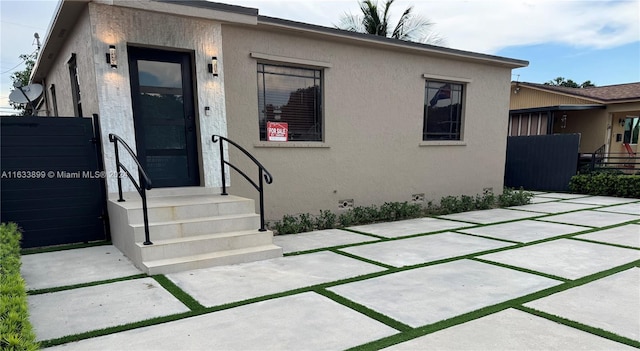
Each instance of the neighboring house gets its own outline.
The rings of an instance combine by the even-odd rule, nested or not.
[[[576,133],[581,134],[580,153],[593,153],[604,145],[606,153],[638,153],[638,132],[640,128],[640,83],[634,83],[586,88],[572,88],[523,82],[512,82],[509,124],[509,136]]]
[[[113,146],[108,141],[107,135],[113,132],[132,145],[156,188],[173,188],[173,195],[199,188],[217,190],[222,184],[218,146],[210,141],[213,134],[223,135],[245,147],[272,173],[274,180],[265,193],[267,219],[279,219],[285,214],[337,210],[352,199],[355,206],[381,204],[388,201],[437,200],[446,195],[477,194],[488,188],[500,193],[503,186],[507,129],[505,118],[509,106],[511,69],[528,66],[524,61],[368,35],[258,15],[258,9],[201,1],[62,0],[31,79],[45,86],[47,115],[84,116],[99,114],[106,172],[112,175],[115,167]],[[249,183],[231,171],[229,193],[255,199],[258,195]],[[267,122],[288,123],[287,141],[268,141]],[[229,160],[244,170],[251,173],[255,166],[232,149]],[[116,178],[108,178],[108,193],[117,192]],[[112,231],[118,229],[115,216],[111,213]],[[128,180],[122,181],[126,191],[134,190]]]

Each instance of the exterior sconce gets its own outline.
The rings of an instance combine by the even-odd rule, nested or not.
[[[619,122],[618,120],[620,126],[623,127],[625,126],[625,119],[619,118]]]
[[[563,114],[561,120],[561,128],[566,128],[567,116],[566,114]]]
[[[113,69],[117,69],[117,61],[116,48],[113,44],[109,46],[109,51],[106,55],[106,61]]]
[[[208,64],[208,72],[212,74],[212,76],[217,77],[218,75],[218,63],[217,56],[216,58],[215,56],[211,58],[211,62],[212,63]]]

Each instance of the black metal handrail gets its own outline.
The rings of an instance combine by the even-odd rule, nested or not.
[[[215,144],[220,140],[219,148],[220,150],[220,158],[222,181],[222,195],[228,195],[226,191],[225,165],[227,165],[235,170],[247,180],[259,193],[260,217],[260,226],[259,231],[266,231],[264,216],[264,202],[263,179],[267,184],[271,184],[273,180],[272,176],[264,166],[252,155],[245,149],[233,141],[219,135],[212,135],[212,140]],[[224,143],[221,141],[225,141],[234,146],[245,154],[258,168],[258,184],[250,178],[241,170],[237,167],[224,159]]]
[[[117,173],[117,180],[119,197],[118,202],[123,202],[125,201],[123,197],[121,176],[121,168],[125,172],[142,198],[143,211],[143,215],[145,234],[145,240],[144,245],[150,245],[154,244],[150,240],[148,218],[146,191],[152,189],[152,182],[137,158],[135,154],[126,142],[118,136],[114,134],[109,134],[109,141],[114,143]],[[119,141],[137,165],[139,177],[139,184],[134,178],[127,168],[120,162],[119,155],[118,143]]]

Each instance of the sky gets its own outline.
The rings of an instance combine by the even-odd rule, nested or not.
[[[543,83],[560,76],[581,83],[588,80],[598,86],[640,82],[640,0],[396,0],[392,6],[392,22],[396,20],[407,7],[414,6],[414,12],[428,18],[433,24],[432,29],[446,40],[446,47],[530,61],[529,67],[513,70],[512,80]],[[57,6],[57,0],[0,0],[0,114],[11,112],[7,98],[12,89],[10,76],[14,71],[25,69],[18,55],[32,52],[37,49],[33,33],[38,32],[43,44],[52,18]],[[359,9],[357,0],[220,0],[225,3],[256,8],[263,15],[330,27],[336,25],[344,13],[358,14]]]

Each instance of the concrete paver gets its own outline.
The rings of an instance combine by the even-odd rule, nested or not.
[[[525,295],[557,285],[562,282],[531,274],[470,260],[461,260],[409,270],[333,287],[327,289],[349,299],[413,327],[426,325]]]
[[[624,204],[638,201],[638,199],[630,198],[624,198],[605,196],[589,196],[591,197],[586,197],[573,199],[565,201],[569,203],[577,203],[599,205],[607,205]]]
[[[210,307],[290,290],[382,271],[384,268],[340,255],[332,252],[319,252],[298,256],[293,256],[228,266],[221,266],[177,273],[167,275],[175,284],[205,306]]]
[[[452,221],[434,218],[419,218],[417,219],[405,220],[393,222],[388,222],[349,227],[349,229],[355,230],[361,232],[373,234],[388,238],[392,238],[433,232],[453,229],[471,226],[473,224]]]
[[[163,288],[153,278],[144,278],[82,288],[28,296],[30,319],[33,326],[38,340],[47,340],[80,333],[144,320],[156,317],[165,316],[189,311],[189,309]]]
[[[142,273],[118,249],[111,245],[105,245],[80,249],[59,251],[55,252],[26,255],[21,256],[22,265],[21,273],[27,284],[28,290],[33,290],[65,286],[130,276]]]
[[[441,216],[439,217],[447,219],[457,220],[474,223],[484,224],[488,224],[509,221],[535,217],[543,215],[539,213],[528,212],[498,208],[495,209],[465,212]]]
[[[589,210],[581,211],[562,214],[541,218],[541,220],[562,223],[598,227],[602,227],[619,224],[630,221],[636,220],[640,220],[640,215],[637,216],[626,214],[613,213]]]
[[[314,293],[305,293],[261,302],[145,328],[138,329],[72,343],[52,348],[50,350],[103,350],[107,348],[114,350],[312,350],[334,350],[345,349],[395,334],[396,330],[322,296]]]
[[[545,213],[559,213],[580,210],[588,209],[593,208],[599,205],[595,205],[576,203],[572,203],[561,201],[563,202],[540,203],[509,207],[509,209],[515,209],[522,210]]]
[[[623,213],[635,215],[640,215],[640,202],[636,202],[634,203],[624,204],[620,205],[601,208],[597,209],[600,211],[608,212]]]
[[[525,304],[525,306],[529,307],[594,327],[603,329],[631,339],[640,341],[640,295],[637,290],[640,285],[640,268],[634,268],[603,278],[575,288],[560,292],[538,300]]]
[[[573,199],[578,198],[589,197],[589,195],[579,194],[559,193],[544,193],[542,194],[536,194],[537,197],[545,197],[557,199]]]
[[[360,231],[397,240],[383,242],[373,237],[340,230],[331,230],[276,237],[275,241],[289,253],[351,244],[340,251],[399,267],[480,252],[497,247],[505,251],[480,256],[485,259],[570,279],[581,277],[640,259],[640,250],[612,246],[608,243],[640,248],[640,200],[540,192],[533,200],[538,204],[518,209],[499,209],[461,213],[439,218],[426,218],[353,227]],[[75,350],[222,349],[226,350],[345,349],[399,333],[390,327],[314,292],[309,292],[272,299],[180,320],[62,345],[54,348]],[[413,327],[426,325],[558,285],[561,281],[470,259],[460,260],[397,272],[328,288],[333,292]],[[170,274],[170,279],[205,306],[217,306],[382,271],[386,268],[328,251],[324,251],[257,262]],[[28,297],[31,317],[39,341],[187,311],[186,307],[149,277]],[[517,310],[509,309],[396,345],[391,349],[557,349],[629,349],[624,345]],[[632,269],[528,303],[529,307],[640,341],[640,294],[640,267]],[[22,272],[31,290],[107,280],[141,273],[113,245],[23,256]],[[631,221],[636,223],[574,236],[592,242],[570,239],[559,239],[519,248],[509,248],[510,243],[489,238],[525,243]]]
[[[592,228],[577,226],[555,223],[551,223],[532,220],[524,220],[522,221],[505,223],[458,230],[459,231],[465,233],[479,235],[520,242],[529,242],[574,233]]]
[[[336,246],[375,241],[380,240],[372,237],[343,230],[335,229],[323,230],[296,234],[288,235],[280,235],[274,236],[274,244],[283,248],[283,252],[287,253],[311,250]]]
[[[484,251],[514,245],[504,242],[448,232],[443,233],[370,244],[346,248],[339,250],[375,261],[390,265],[396,267],[408,266]]]
[[[541,351],[592,350],[635,350],[635,348],[576,329],[514,309],[508,309],[503,311],[402,343],[383,349],[388,351],[443,350],[537,350]]]
[[[608,229],[575,236],[577,238],[586,239],[601,242],[633,247],[640,248],[640,226],[633,224],[630,224]]]
[[[569,279],[576,279],[602,271],[640,259],[640,251],[636,250],[616,247],[611,246],[568,239],[561,239],[481,256],[478,258],[524,268]]]
[[[550,202],[558,201],[561,199],[557,199],[546,197],[534,196],[530,199],[530,203],[532,204]]]

